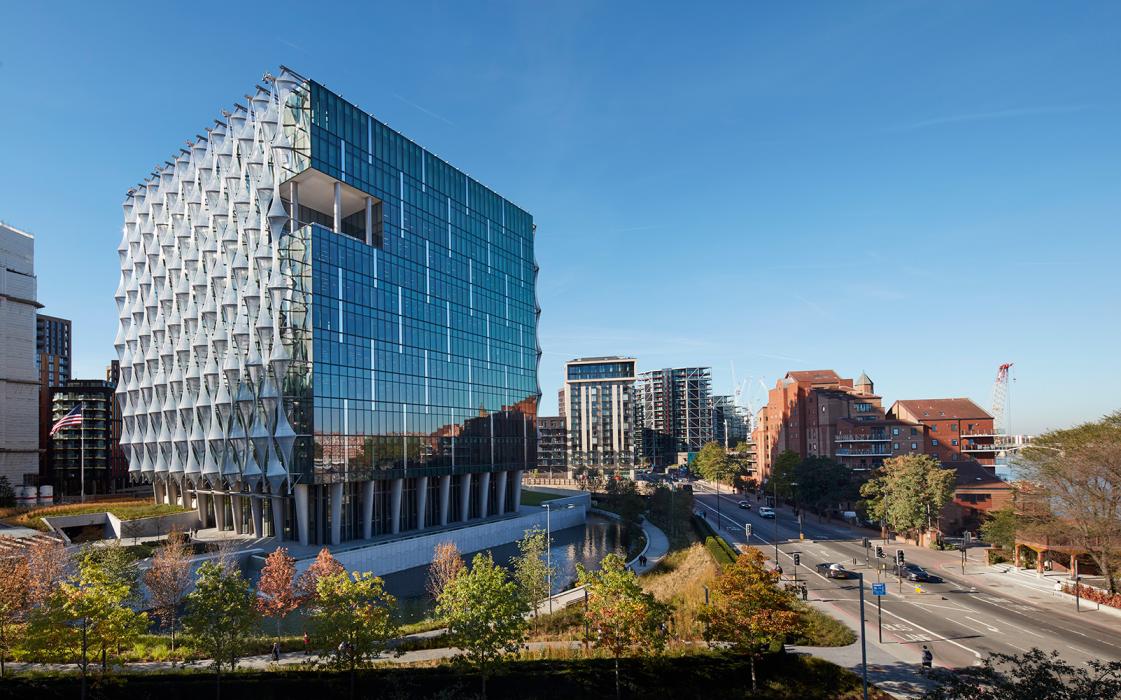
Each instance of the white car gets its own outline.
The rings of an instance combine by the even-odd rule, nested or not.
[[[762,506],[757,510],[760,516],[766,519],[771,519],[775,518],[775,513],[773,508],[766,506]]]

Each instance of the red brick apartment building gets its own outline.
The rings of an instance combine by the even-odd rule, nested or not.
[[[948,464],[961,461],[974,460],[994,473],[997,450],[992,416],[966,397],[943,399],[901,400],[894,403],[888,412],[888,416],[897,420],[923,426],[924,440],[923,451]]]
[[[968,399],[962,398],[896,401],[886,413],[870,378],[863,372],[856,381],[841,377],[833,370],[790,371],[769,391],[767,404],[759,412],[753,438],[758,450],[759,471],[764,480],[769,477],[775,458],[788,449],[804,458],[813,455],[830,457],[857,472],[869,473],[881,465],[885,459],[906,454],[928,454],[958,471],[954,499],[940,517],[946,532],[974,529],[985,511],[1002,507],[1011,497],[1012,487],[995,476],[996,439],[992,416]]]

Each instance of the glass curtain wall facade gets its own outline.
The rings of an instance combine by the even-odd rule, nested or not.
[[[319,84],[287,69],[187,153],[183,176],[197,175],[194,189],[159,179],[144,186],[145,201],[126,203],[125,273],[122,282],[122,344],[132,365],[144,353],[135,400],[123,361],[126,435],[134,472],[152,477],[164,499],[194,497],[202,515],[219,528],[260,530],[305,542],[334,543],[483,518],[518,509],[522,472],[535,467],[538,349],[534,223],[524,211]],[[142,342],[128,342],[148,330],[150,346],[169,340],[148,329],[129,288],[142,298],[148,270],[162,262],[145,247],[143,210],[158,221],[161,190],[189,200],[184,215],[197,237],[167,254],[192,275],[181,300],[172,292],[182,334],[206,330],[219,339],[196,349],[189,339],[182,359],[172,350],[168,363],[149,364]],[[162,478],[155,468],[162,448],[157,425],[153,451],[149,446],[143,384],[179,371],[184,363],[182,389],[209,394],[211,430],[179,460],[202,464]],[[191,362],[209,365],[212,357],[220,371],[192,386]],[[140,247],[129,240],[129,218],[138,221]],[[197,210],[191,208],[190,189],[203,190]],[[193,423],[197,416],[179,414],[171,422]],[[205,310],[189,323],[191,304]],[[160,480],[181,485],[160,491]]]
[[[84,451],[84,483],[86,495],[103,494],[112,492],[111,449],[114,391],[114,385],[107,381],[97,380],[70,380],[63,386],[51,390],[51,425],[57,422],[79,403],[83,405],[83,425],[63,428],[50,438],[52,471],[56,487],[62,496],[76,496],[81,494],[83,458]]]

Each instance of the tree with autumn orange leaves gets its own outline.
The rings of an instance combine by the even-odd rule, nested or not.
[[[296,589],[300,604],[314,601],[317,595],[317,588],[318,580],[322,577],[345,572],[344,567],[331,554],[326,547],[323,547],[312,564],[296,581]]]
[[[19,623],[24,619],[29,609],[28,592],[28,579],[29,573],[27,561],[24,557],[0,557],[0,679],[5,675],[5,662],[10,651],[13,647]]]
[[[602,560],[599,571],[590,571],[577,564],[580,585],[586,586],[588,599],[585,616],[593,635],[592,642],[597,648],[604,648],[614,656],[616,697],[620,694],[619,658],[633,647],[648,652],[661,652],[666,642],[665,624],[673,608],[668,604],[657,601],[653,594],[645,592],[638,582],[635,573],[627,567],[622,557],[616,554],[609,554]]]
[[[261,573],[257,589],[257,607],[262,616],[276,619],[277,636],[279,639],[282,620],[300,606],[300,597],[295,588],[295,559],[289,555],[286,548],[280,547],[268,555]],[[332,558],[332,562],[339,563]]]
[[[171,649],[175,650],[177,620],[179,608],[183,601],[192,582],[191,559],[191,550],[184,536],[176,530],[172,530],[164,545],[156,551],[143,578],[149,591],[150,601],[154,615],[158,618],[161,628],[171,630]]]
[[[714,582],[712,604],[704,609],[698,617],[705,626],[705,639],[710,643],[719,643],[735,652],[749,656],[753,691],[757,686],[755,663],[756,657],[777,644],[781,644],[789,633],[795,630],[799,622],[794,594],[778,587],[778,572],[767,568],[763,554],[756,548],[747,548],[733,563],[724,567]]]
[[[64,578],[70,563],[70,557],[64,545],[60,540],[44,537],[35,537],[27,551],[28,571],[28,595],[30,606],[36,606],[44,604]]]

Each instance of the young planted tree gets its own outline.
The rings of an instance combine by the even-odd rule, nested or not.
[[[657,601],[653,595],[642,590],[634,573],[627,567],[622,557],[610,553],[602,560],[599,571],[590,571],[578,565],[579,583],[587,587],[588,601],[585,616],[590,628],[594,633],[593,644],[598,648],[605,648],[614,658],[616,697],[621,693],[619,658],[630,649],[638,649],[645,653],[659,653],[664,647],[666,640],[665,625],[672,610],[671,605]]]
[[[773,494],[777,491],[779,499],[792,497],[794,488],[792,484],[797,483],[796,471],[802,460],[799,454],[791,450],[784,450],[775,460],[772,471],[771,481],[768,485],[767,491]]]
[[[514,556],[514,579],[525,602],[533,612],[535,627],[537,622],[539,605],[551,595],[549,584],[551,575],[555,573],[555,567],[551,568],[547,561],[548,543],[545,530],[538,526],[525,531],[523,538],[518,543],[519,554]]]
[[[757,690],[755,659],[776,644],[781,644],[785,637],[797,627],[799,618],[793,593],[779,589],[777,572],[768,568],[763,553],[752,547],[745,550],[736,561],[720,570],[714,583],[712,604],[704,608],[698,617],[705,626],[705,641],[728,646],[736,653],[748,656],[751,670],[752,690]]]
[[[331,554],[326,547],[323,547],[311,565],[296,581],[296,589],[301,602],[314,601],[317,594],[317,582],[321,577],[344,572],[344,567]]]
[[[171,631],[171,650],[175,649],[178,610],[184,599],[191,582],[190,549],[184,538],[178,533],[173,531],[164,545],[158,549],[153,556],[148,570],[144,573],[144,580],[149,592],[149,601],[162,629]]]
[[[446,585],[460,573],[465,567],[464,561],[456,545],[451,542],[442,542],[435,546],[433,559],[428,569],[426,584],[426,590],[433,600],[438,600]]]
[[[923,533],[929,531],[932,521],[936,521],[942,508],[952,497],[956,476],[955,469],[944,469],[933,456],[917,454],[909,454],[885,460],[882,468],[877,471],[874,477],[861,486],[860,493],[864,498],[867,511],[871,518],[884,522],[897,531],[915,531]]]
[[[276,619],[276,634],[279,639],[283,619],[299,607],[300,597],[294,587],[295,579],[295,559],[289,556],[286,548],[280,547],[268,555],[258,583],[256,601],[258,610],[262,616]]]
[[[852,470],[827,457],[814,456],[801,461],[795,469],[795,481],[797,485],[797,501],[800,509],[804,507],[817,512],[844,504],[856,499],[859,494]]]
[[[318,637],[331,642],[328,648],[332,663],[336,668],[349,670],[350,679],[350,696],[354,697],[357,668],[371,662],[387,649],[390,641],[397,635],[397,626],[392,617],[397,599],[384,591],[382,579],[369,572],[351,574],[342,572],[323,576],[318,579],[316,601],[310,611]]]
[[[140,603],[140,574],[139,563],[135,555],[123,546],[117,540],[105,546],[87,546],[81,552],[78,558],[78,568],[96,567],[100,575],[109,581],[125,586],[128,593],[123,603],[131,605]]]
[[[32,654],[40,659],[65,662],[75,658],[81,675],[81,694],[85,698],[92,653],[100,652],[102,670],[108,671],[108,655],[110,650],[130,643],[147,629],[148,622],[146,614],[135,612],[124,604],[130,593],[127,585],[107,574],[94,561],[82,561],[76,582],[58,582],[44,601],[31,611],[27,629],[27,645]]]
[[[234,669],[244,653],[258,622],[254,596],[247,582],[237,569],[208,562],[199,567],[195,588],[187,597],[187,611],[183,621],[185,630],[189,634],[196,649],[211,659],[216,676],[217,697],[221,698],[221,678],[223,669]]]
[[[20,629],[20,624],[29,612],[28,582],[29,574],[27,561],[23,556],[0,558],[0,678],[4,677],[6,659],[17,641],[17,634]]]
[[[447,583],[437,602],[437,614],[447,622],[451,642],[463,652],[457,659],[479,672],[481,678],[482,696],[486,698],[486,681],[495,669],[511,655],[517,652],[525,637],[527,607],[514,582],[510,581],[504,569],[495,564],[490,552],[475,555],[469,571],[464,571]]]
[[[1075,545],[1085,549],[1095,561],[1106,580],[1110,593],[1117,593],[1121,563],[1121,410],[1098,421],[1086,423],[1070,429],[1049,432],[1036,439],[1024,452],[1027,479],[1039,485],[1043,490],[1054,518],[1051,524],[1053,534],[1070,537]]]
[[[53,538],[43,537],[35,537],[32,542],[27,553],[29,575],[28,584],[29,605],[36,606],[44,604],[59,583],[63,579],[70,564],[69,554],[61,541]]]
[[[1014,545],[1017,532],[1020,526],[1020,517],[1013,506],[1005,506],[1005,507],[989,512],[987,517],[980,527],[981,535],[985,542],[998,546],[1004,549],[1011,549]]]

